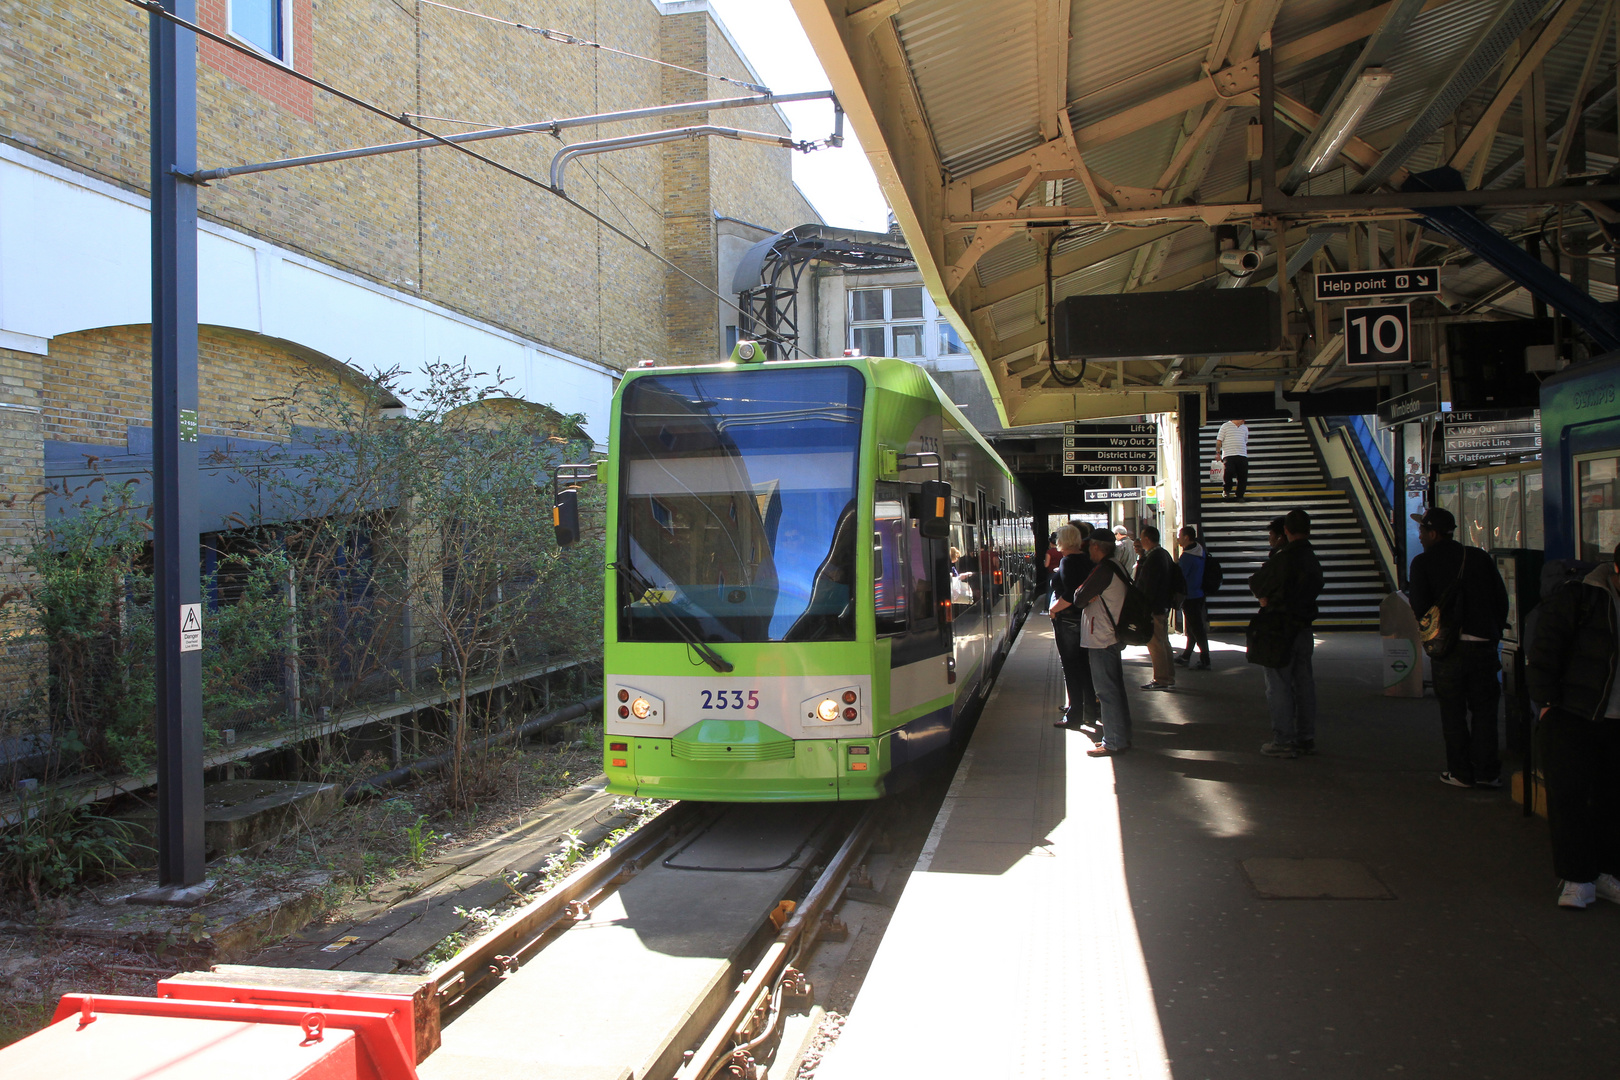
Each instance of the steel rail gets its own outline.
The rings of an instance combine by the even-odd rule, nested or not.
[[[574,908],[639,869],[687,826],[698,821],[701,812],[691,804],[677,803],[646,823],[629,836],[561,881],[558,885],[520,910],[514,918],[473,941],[430,973],[442,1010],[447,1009],[487,983],[499,980],[516,971],[523,960],[559,922],[584,909]]]
[[[759,1041],[740,1038],[737,1033],[763,997],[774,994],[779,977],[789,970],[789,960],[797,960],[814,942],[820,931],[822,917],[840,896],[852,871],[860,864],[877,831],[877,806],[868,808],[829,863],[826,869],[787,921],[694,1054],[676,1074],[676,1080],[708,1080],[729,1063],[752,1068],[748,1050]],[[734,1061],[741,1054],[746,1060]]]

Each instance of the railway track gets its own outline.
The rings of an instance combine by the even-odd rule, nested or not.
[[[867,804],[863,811],[835,804],[785,807],[726,806],[680,803],[668,809],[430,973],[442,1024],[442,1047],[418,1067],[423,1080],[452,1080],[517,1067],[530,1076],[651,1080],[756,1080],[780,1036],[784,1009],[809,1002],[804,964],[878,832],[887,803]]]

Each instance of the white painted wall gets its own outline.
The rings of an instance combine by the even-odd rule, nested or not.
[[[420,388],[425,360],[469,358],[479,370],[506,375],[508,394],[586,416],[585,429],[599,445],[606,445],[614,372],[606,366],[556,350],[216,224],[203,222],[199,229],[199,322],[283,338],[367,372],[399,366],[409,371],[404,390]],[[150,322],[150,220],[148,200],[11,147],[0,144],[0,347],[44,355],[52,337],[89,329]]]

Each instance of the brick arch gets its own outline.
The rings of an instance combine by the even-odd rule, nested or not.
[[[446,415],[446,422],[469,424],[497,423],[506,418],[530,418],[538,420],[548,435],[566,439],[581,439],[589,441],[591,437],[578,424],[568,424],[564,415],[550,405],[533,402],[519,397],[489,397],[463,406]]]
[[[399,402],[386,394],[379,401],[375,382],[352,366],[293,342],[231,327],[208,325],[199,328],[199,433],[278,439],[284,432],[283,421],[269,414],[274,402],[292,397],[313,401],[325,386],[354,405],[399,406]],[[146,427],[151,423],[150,325],[136,324],[90,329],[52,337],[47,355],[41,358],[41,418],[44,439],[89,444],[124,445],[129,426]]]

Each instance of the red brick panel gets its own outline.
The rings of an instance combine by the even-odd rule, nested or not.
[[[313,88],[278,69],[277,64],[252,58],[211,40],[201,39],[199,56],[202,62],[306,121],[314,121]],[[313,73],[312,0],[292,0],[292,66],[300,72]],[[199,0],[199,22],[204,28],[223,35],[229,33],[228,0]]]

